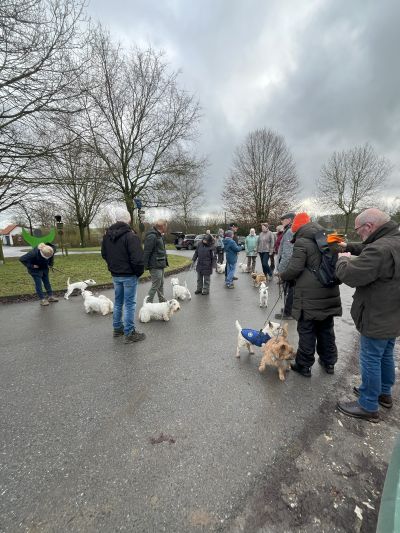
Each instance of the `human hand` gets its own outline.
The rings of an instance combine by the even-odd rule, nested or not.
[[[33,265],[31,266],[35,269],[38,269],[40,267],[37,265]]]
[[[339,259],[341,257],[350,257],[351,255],[351,253],[349,252],[342,252],[338,254]]]
[[[343,241],[336,243],[341,249],[345,250],[347,246],[347,243]]]

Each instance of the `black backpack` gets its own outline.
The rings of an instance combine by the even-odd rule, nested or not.
[[[314,239],[321,254],[321,262],[318,268],[307,267],[315,275],[324,288],[328,288],[333,287],[341,283],[337,278],[335,274],[335,270],[338,257],[337,253],[332,252],[327,241],[327,236],[325,230],[320,230],[315,234]]]

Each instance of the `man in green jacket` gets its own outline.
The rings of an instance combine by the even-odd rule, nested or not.
[[[168,262],[163,235],[165,234],[167,227],[167,220],[158,220],[150,231],[146,235],[144,242],[144,268],[149,270],[152,284],[148,294],[147,302],[152,303],[155,295],[157,293],[159,302],[165,302],[166,300],[163,293],[164,287],[164,269],[168,266]]]
[[[395,381],[395,368],[393,355],[396,337],[400,335],[400,233],[398,224],[390,220],[390,216],[378,209],[372,208],[361,212],[355,220],[355,230],[363,241],[362,243],[340,243],[341,248],[347,251],[338,260],[336,268],[336,276],[346,284],[356,288],[353,298],[351,313],[357,329],[360,333],[360,366],[362,383],[359,388],[355,387],[353,392],[360,398],[356,402],[338,402],[338,409],[346,415],[374,422],[379,421],[378,403],[387,408],[392,407],[391,389]]]

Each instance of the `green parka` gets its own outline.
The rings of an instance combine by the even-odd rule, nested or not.
[[[144,261],[144,267],[146,270],[157,269],[164,269],[168,264],[167,254],[166,252],[164,240],[162,234],[155,228],[147,232],[144,242],[144,253],[143,257]]]
[[[389,221],[376,230],[362,243],[348,243],[346,249],[358,258],[340,257],[336,266],[336,275],[343,283],[356,288],[353,298],[351,313],[357,329],[361,334],[369,337],[381,339],[390,339],[400,335],[400,232],[397,223]]]
[[[310,271],[310,268],[319,268],[321,260],[321,253],[314,239],[315,234],[323,229],[318,223],[310,222],[299,228],[294,237],[294,241],[293,253],[285,271],[281,273],[282,280],[295,282],[292,316],[298,320],[303,312],[303,318],[307,320],[323,320],[331,316],[342,316],[342,311],[339,287],[325,288],[318,280],[314,273]]]

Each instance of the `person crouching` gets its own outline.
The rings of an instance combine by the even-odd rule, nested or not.
[[[50,245],[41,242],[39,245],[27,253],[21,256],[19,260],[23,263],[32,277],[35,285],[35,289],[42,306],[47,306],[51,302],[58,302],[58,298],[54,297],[52,287],[49,278],[49,267],[52,267],[54,262],[54,248]],[[42,287],[42,283],[47,294],[47,298],[46,298]]]

